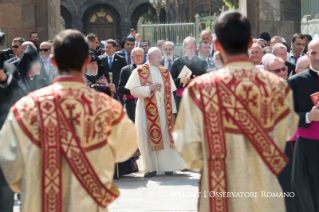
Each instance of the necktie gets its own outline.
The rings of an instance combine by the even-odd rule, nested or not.
[[[130,65],[131,63],[131,56],[129,55],[132,55],[128,53],[127,56],[128,56],[127,60],[127,64]]]
[[[113,59],[112,61],[112,57],[109,57],[109,67],[111,70]]]
[[[138,47],[138,42],[136,42],[136,46],[134,47]]]
[[[169,72],[171,72],[172,64],[171,65],[171,60],[168,60],[168,68]]]

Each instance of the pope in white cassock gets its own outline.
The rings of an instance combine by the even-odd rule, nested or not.
[[[181,170],[185,168],[183,160],[174,149],[174,143],[172,134],[173,130],[173,125],[174,113],[176,113],[176,107],[173,95],[173,93],[176,89],[175,85],[168,70],[164,67],[159,65],[162,59],[162,55],[159,49],[154,47],[149,50],[148,55],[149,62],[146,63],[133,71],[125,87],[130,90],[132,95],[138,98],[136,109],[136,119],[135,123],[138,131],[138,146],[141,152],[141,158],[137,161],[140,171],[144,171],[148,172],[143,177],[151,177],[155,176],[157,172],[165,172],[166,175],[172,175],[174,170],[175,171]]]

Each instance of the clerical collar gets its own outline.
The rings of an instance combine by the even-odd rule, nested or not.
[[[150,68],[154,68],[152,69],[157,68],[159,67],[153,66],[148,62],[144,64],[148,64]]]
[[[319,70],[317,70],[313,69],[311,65],[310,66],[310,70],[317,73],[319,76]]]

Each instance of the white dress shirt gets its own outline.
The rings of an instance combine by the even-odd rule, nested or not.
[[[164,65],[167,69],[168,67],[169,62],[166,56],[164,56]],[[171,64],[173,67],[174,62],[173,57],[171,60]]]

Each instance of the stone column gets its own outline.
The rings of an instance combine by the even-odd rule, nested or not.
[[[132,27],[132,22],[128,20],[124,20],[126,21],[121,21],[120,30],[121,34],[121,38],[123,39],[128,37],[127,36],[130,34],[130,30]]]
[[[60,0],[18,0],[7,2],[9,1],[0,0],[0,28],[6,35],[6,41],[4,46],[0,46],[0,49],[10,47],[12,42],[13,38],[18,37],[22,37],[29,41],[30,36],[30,32],[37,31],[40,39],[39,42],[45,41],[53,38],[60,30]]]
[[[289,46],[293,34],[302,31],[300,26],[301,22],[301,9],[300,11],[301,4],[301,0],[294,0],[296,1],[287,0],[239,0],[239,7],[242,12],[247,16],[251,23],[252,27],[252,33],[254,37],[259,37],[260,33],[264,32],[268,32],[271,37],[277,35],[285,38]],[[259,30],[256,29],[257,24],[257,20],[259,24]],[[256,6],[259,1],[259,6],[256,10]],[[259,17],[255,16],[259,12]],[[257,34],[258,30],[259,34]]]
[[[72,19],[71,28],[74,29],[81,31],[83,34],[84,32],[84,25],[83,21],[79,18],[77,18],[73,20]]]

